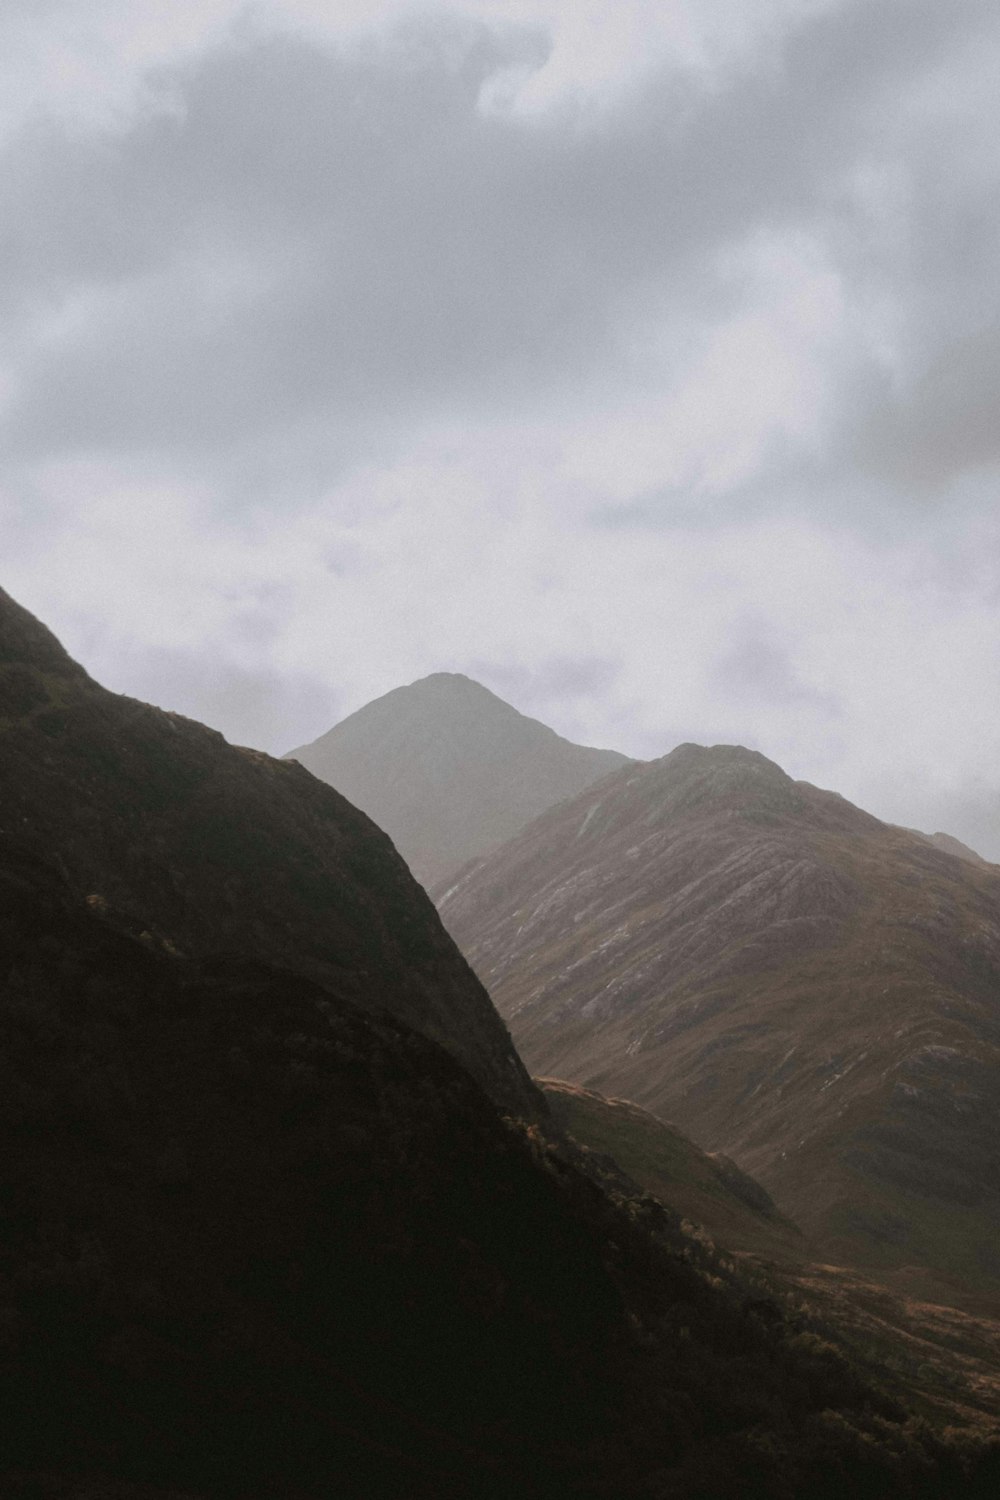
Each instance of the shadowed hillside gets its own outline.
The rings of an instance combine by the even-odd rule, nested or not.
[[[0,849],[6,857],[42,859],[98,918],[166,952],[204,959],[234,955],[289,968],[368,1010],[386,1010],[449,1047],[497,1100],[518,1113],[538,1108],[537,1099],[498,1016],[389,841],[361,812],[298,766],[228,745],[220,734],[192,721],[105,691],[74,663],[46,629],[0,591],[0,792],[3,814]]]

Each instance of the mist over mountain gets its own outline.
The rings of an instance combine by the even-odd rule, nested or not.
[[[291,751],[289,755],[360,807],[388,833],[418,879],[427,886],[441,881],[469,860],[502,843],[546,809],[630,761],[624,754],[572,744],[538,721],[525,716],[478,683],[461,674],[441,672],[396,689],[360,709],[312,743]]]
[[[1000,1288],[1000,1126],[1000,870],[946,853],[924,837],[884,824],[836,795],[793,780],[761,754],[736,747],[683,745],[659,761],[632,767],[542,817],[502,848],[468,868],[439,902],[445,922],[492,993],[530,1069],[630,1099],[679,1125],[704,1147],[731,1155],[833,1257],[882,1266],[925,1265],[972,1286]]]

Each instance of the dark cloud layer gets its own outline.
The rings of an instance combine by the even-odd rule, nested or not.
[[[532,121],[476,108],[484,83],[503,68],[542,66],[548,47],[542,34],[439,19],[401,30],[386,45],[342,51],[288,35],[246,32],[158,78],[156,101],[117,132],[83,133],[36,122],[8,146],[2,166],[0,275],[14,394],[2,431],[7,451],[24,456],[127,449],[223,454],[288,430],[297,445],[351,443],[369,423],[389,432],[422,414],[515,407],[611,365],[624,369],[619,325],[647,300],[679,331],[741,293],[713,272],[713,254],[759,231],[809,225],[855,277],[891,278],[918,372],[901,405],[867,414],[863,450],[885,468],[896,451],[917,454],[929,407],[943,436],[934,446],[939,467],[996,458],[983,402],[970,414],[963,395],[998,363],[994,333],[952,357],[934,323],[935,298],[957,295],[943,265],[958,265],[961,286],[981,297],[981,261],[995,240],[992,217],[981,213],[978,250],[950,254],[934,224],[961,220],[955,182],[926,166],[911,211],[927,222],[923,264],[880,264],[850,180],[863,163],[901,150],[899,99],[930,64],[996,21],[994,7],[968,0],[944,7],[917,0],[864,0],[803,21],[768,67],[709,90],[670,70],[600,115],[564,109]]]

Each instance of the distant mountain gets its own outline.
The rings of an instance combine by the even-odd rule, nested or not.
[[[445,879],[471,859],[502,843],[545,810],[629,762],[621,753],[575,745],[537,721],[523,715],[480,684],[461,674],[437,673],[374,700],[310,744],[288,754],[322,780],[337,788],[390,835],[419,881],[428,886]]]
[[[215,730],[103,690],[69,657],[48,630],[0,590],[0,854],[44,861],[74,897],[111,927],[140,936],[159,951],[202,960],[238,957],[288,968],[369,1011],[385,1011],[446,1046],[503,1107],[529,1115],[540,1106],[503,1024],[391,844],[366,816],[299,767],[229,744]]]
[[[439,902],[443,918],[493,995],[532,1071],[628,1098],[674,1122],[704,1147],[731,1155],[834,1258],[880,1266],[925,1265],[974,1287],[1000,1288],[1000,870],[956,859],[920,837],[884,824],[831,793],[794,781],[762,755],[737,747],[684,745],[657,762],[631,767],[538,819],[499,850],[468,868]]]
[[[675,1500],[836,1500],[851,1495],[994,1497],[1000,1477],[1000,1450],[912,1425],[907,1397],[846,1356],[803,1308],[787,1316],[618,1168],[554,1132],[479,989],[388,840],[342,799],[296,768],[227,746],[217,734],[100,690],[33,619],[0,594],[0,1405],[4,1418],[0,1492],[16,1500],[218,1500],[273,1495],[289,1500],[513,1500],[642,1500],[667,1493]]]
[[[989,862],[967,845],[953,836],[943,832],[937,832],[931,835],[923,834],[917,835],[925,838],[936,847],[944,851],[974,864],[985,865]],[[917,830],[908,830],[915,833]]]

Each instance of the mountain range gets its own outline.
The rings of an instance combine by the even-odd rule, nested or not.
[[[950,1404],[960,1434],[914,1419],[926,1403],[908,1373],[859,1345],[758,1266],[748,1273],[669,1206],[669,1179],[748,1230],[794,1239],[796,1230],[745,1173],[636,1111],[559,1083],[531,1084],[490,1001],[384,832],[304,769],[230,746],[212,730],[100,689],[37,621],[0,592],[0,1405],[5,1421],[0,1487],[13,1500],[327,1500],[441,1500],[656,1500],[963,1496],[986,1500],[1000,1484],[1000,1447],[982,1434],[982,1412]],[[632,1170],[567,1128],[610,1113]]]

